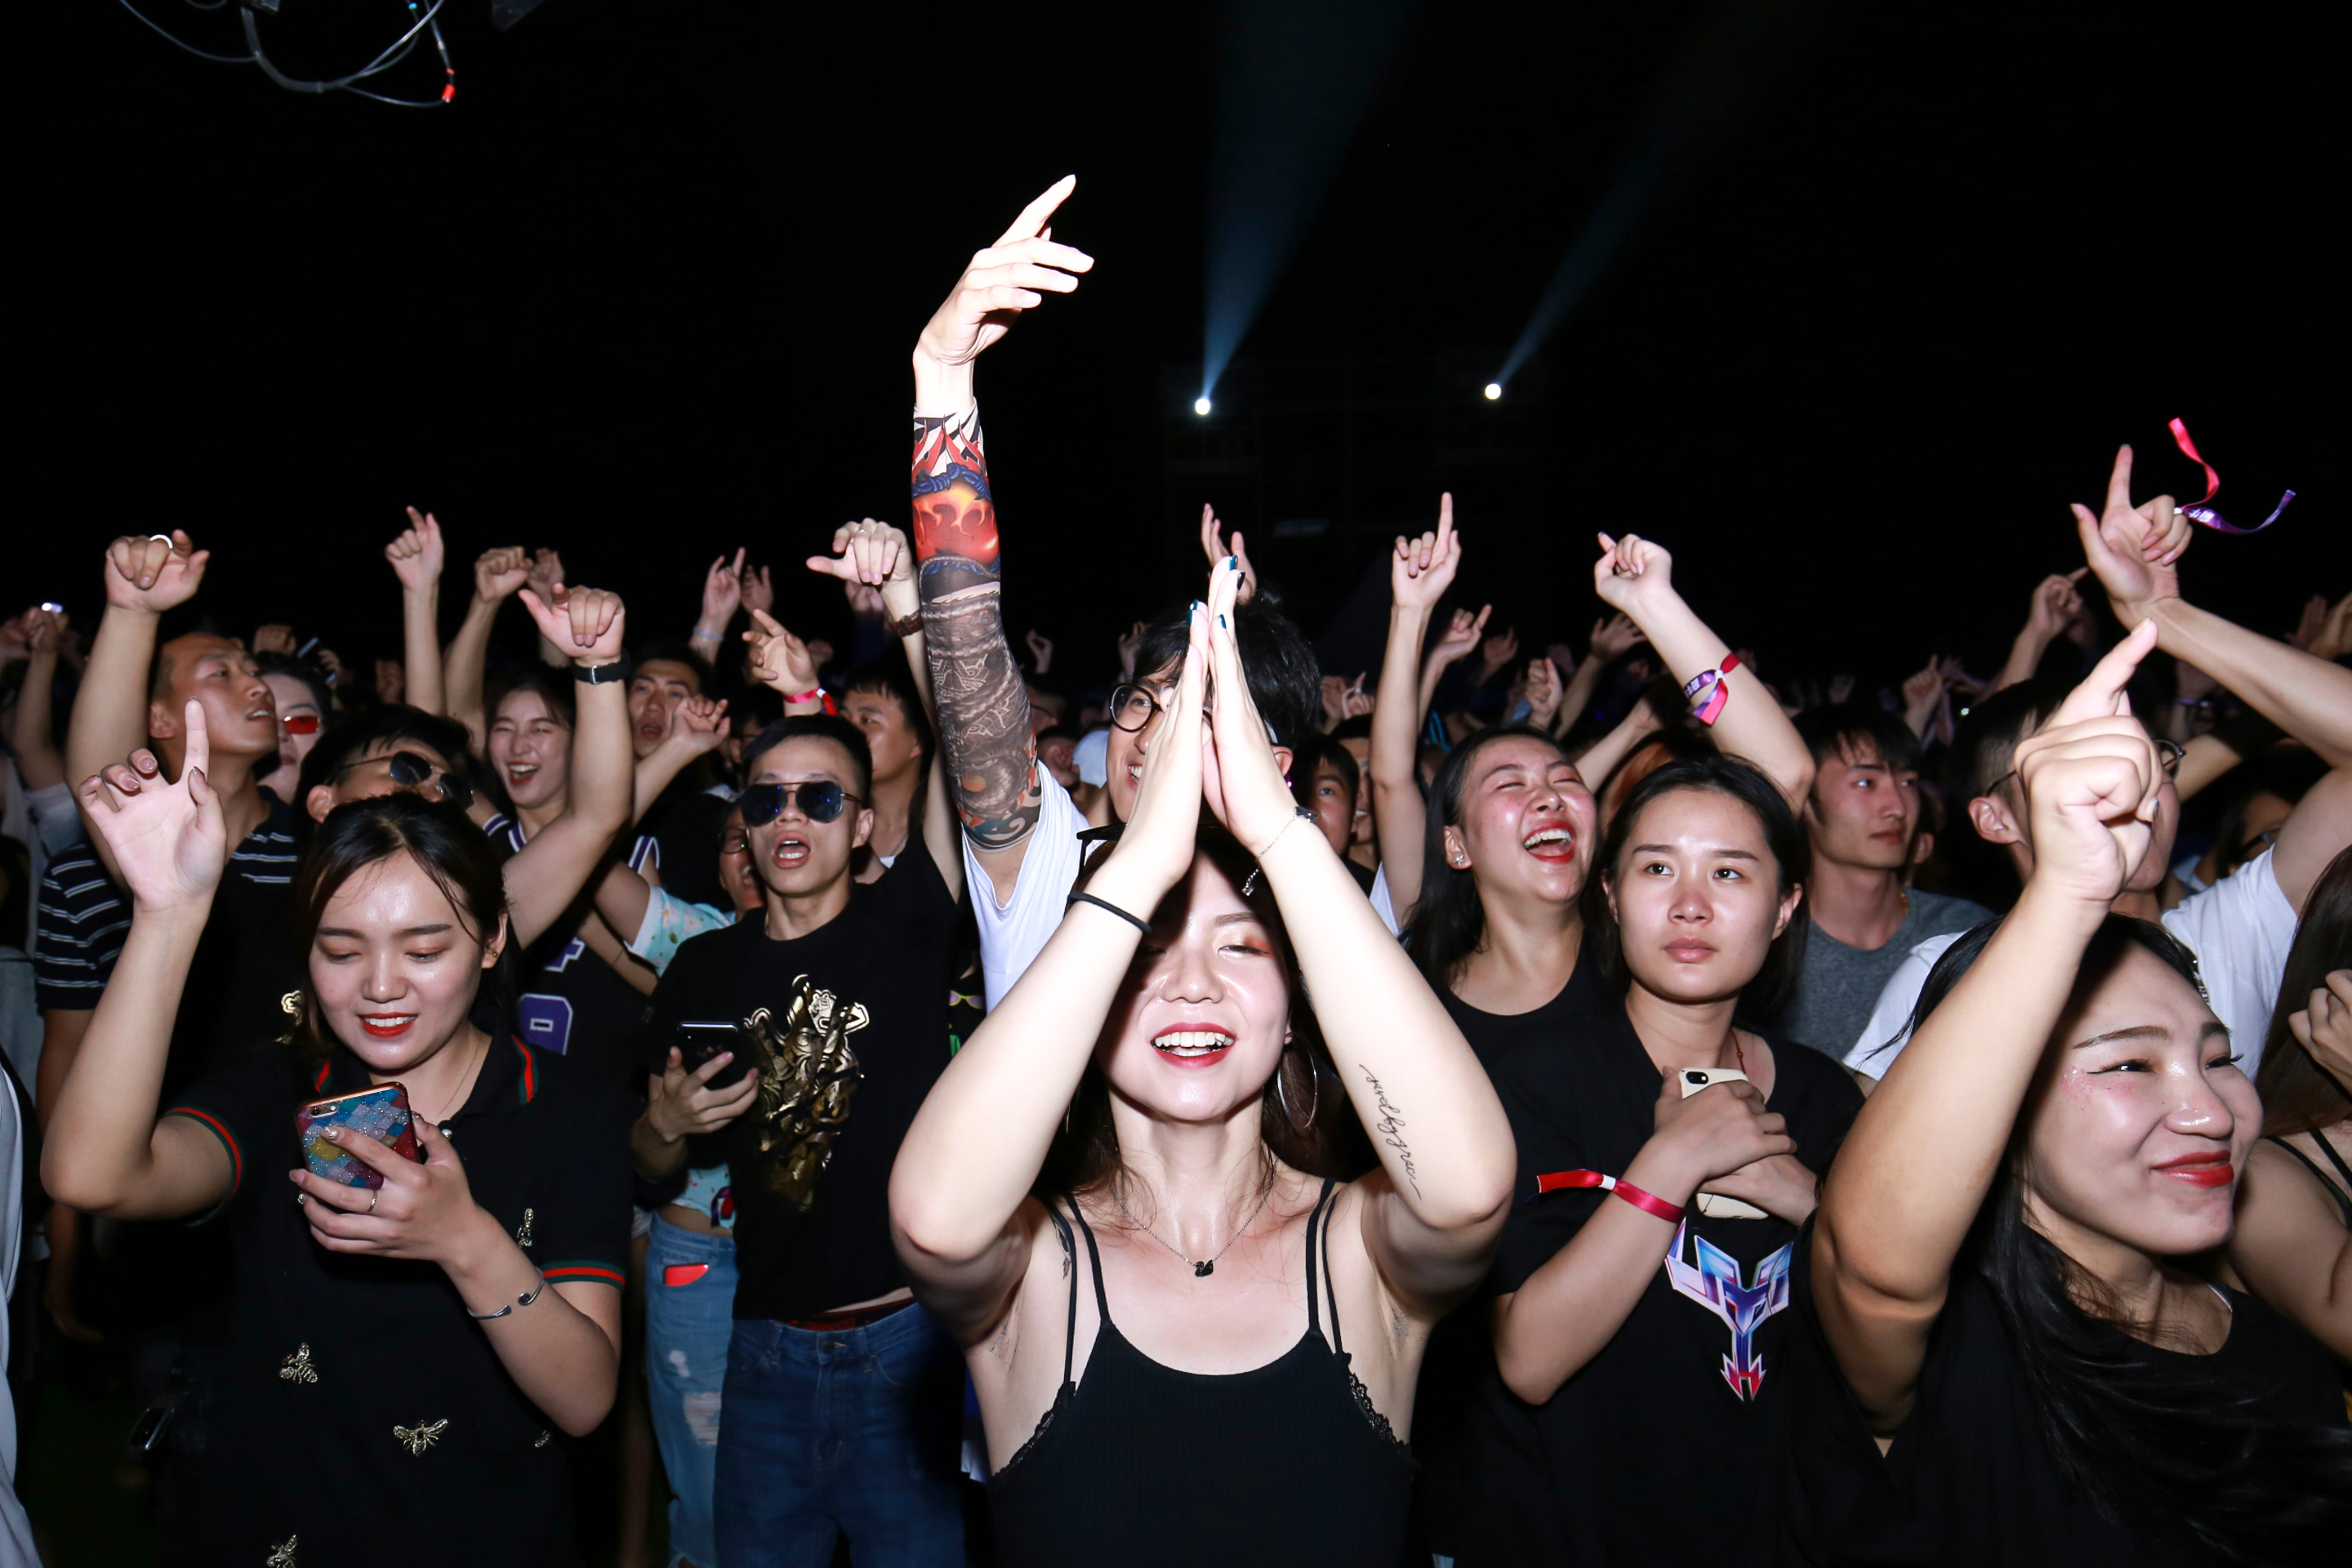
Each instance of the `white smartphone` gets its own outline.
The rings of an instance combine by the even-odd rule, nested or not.
[[[1766,1212],[1742,1200],[1722,1194],[1702,1192],[1696,1195],[1697,1207],[1702,1215],[1709,1217],[1769,1218]],[[1733,1081],[1748,1081],[1748,1075],[1738,1068],[1679,1068],[1681,1097],[1687,1098],[1714,1084]]]

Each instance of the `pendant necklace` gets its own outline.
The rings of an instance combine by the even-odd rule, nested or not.
[[[1211,1275],[1216,1263],[1251,1226],[1270,1199],[1275,1184],[1269,1180],[1265,1193],[1248,1217],[1233,1234],[1216,1254],[1205,1260],[1194,1260],[1157,1235],[1156,1230],[1140,1225],[1128,1209],[1114,1185],[1112,1192],[1114,1203],[1131,1227],[1141,1230],[1166,1249],[1192,1268],[1194,1278],[1205,1278]]]

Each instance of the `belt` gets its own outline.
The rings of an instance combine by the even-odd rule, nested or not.
[[[917,1305],[910,1300],[886,1303],[839,1313],[803,1318],[790,1318],[778,1320],[786,1326],[813,1332],[839,1332],[867,1326]]]

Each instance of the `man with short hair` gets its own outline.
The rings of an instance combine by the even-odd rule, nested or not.
[[[1860,1032],[1885,983],[1915,946],[1932,937],[1964,931],[1991,913],[1973,902],[1909,887],[1908,875],[1919,840],[1920,815],[1916,740],[1898,716],[1853,703],[1810,709],[1794,721],[1814,760],[1816,772],[1801,814],[1813,849],[1803,904],[1810,924],[1796,993],[1782,1024],[1789,1037],[1840,1058]]]
[[[994,246],[980,251],[922,331],[913,355],[916,392],[911,471],[914,546],[942,745],[964,834],[965,868],[975,888],[986,999],[992,1008],[1033,960],[1058,924],[1085,858],[1078,836],[1089,826],[1064,787],[1036,765],[1030,697],[1001,619],[1000,537],[973,388],[973,360],[1045,291],[1071,292],[1093,258],[1045,235],[1045,226],[1076,183],[1066,178],[1032,203]],[[1312,649],[1293,624],[1255,597],[1235,606],[1234,630],[1255,703],[1274,732],[1276,760],[1288,774],[1292,743],[1315,731],[1321,709],[1320,676]],[[1187,616],[1177,613],[1147,632],[1136,658],[1137,679],[1116,690],[1107,760],[1110,815],[1123,824],[1133,808],[1143,763],[1187,648]]]
[[[934,749],[915,684],[903,656],[887,655],[858,668],[846,678],[839,702],[841,715],[866,734],[872,767],[871,802],[876,822],[870,841],[860,850],[858,880],[874,881],[892,864],[915,828],[914,812]]]
[[[2228,1028],[2245,1073],[2255,1074],[2303,905],[2313,885],[2352,837],[2352,669],[2244,629],[2181,599],[2176,561],[2189,530],[2168,495],[2136,507],[2129,500],[2132,449],[2119,450],[2103,513],[2074,508],[2087,559],[2121,624],[2156,623],[2158,649],[2197,668],[2327,763],[2332,770],[2306,792],[2269,847],[2231,876],[2167,911],[2158,908],[2179,816],[2179,799],[2168,777],[2161,787],[2150,848],[2131,881],[2112,903],[2116,913],[2160,922],[2195,955],[2213,1012]],[[1962,737],[1969,815],[1979,837],[2005,847],[2022,879],[2034,864],[2030,823],[2013,761],[2018,743],[2041,727],[2064,693],[2031,683],[2011,688],[1979,706]],[[1943,936],[1917,945],[1894,973],[1845,1060],[1868,1089],[1883,1077],[1907,1038],[1910,1016],[1932,965],[1954,939]]]
[[[685,770],[640,813],[637,835],[629,857],[630,867],[688,901],[720,905],[726,901],[709,848],[715,842],[729,802],[713,792],[709,768],[698,763]],[[643,760],[659,749],[672,733],[676,711],[686,700],[709,694],[713,679],[710,665],[683,642],[654,642],[639,651],[626,689],[631,742],[636,757]]]

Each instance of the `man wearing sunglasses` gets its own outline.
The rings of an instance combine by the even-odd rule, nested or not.
[[[2160,921],[2194,953],[2213,1012],[2227,1027],[2248,1077],[2257,1072],[2271,1015],[2305,899],[2315,882],[2352,838],[2352,669],[2238,626],[2181,599],[2176,561],[2189,531],[2168,495],[2135,506],[2129,500],[2132,451],[2127,446],[2117,454],[2103,512],[2074,508],[2086,557],[2119,624],[2157,623],[2159,650],[2197,668],[2330,766],[2282,825],[2273,845],[2211,888],[2164,907],[2181,799],[2235,761],[2211,736],[2198,738],[2205,756],[2187,757],[2169,742],[2160,742],[2166,769],[2151,844],[2138,873],[2112,903],[2116,913]],[[1970,797],[1967,807],[1979,837],[2005,848],[2023,880],[2035,863],[2030,825],[2013,763],[2017,744],[2040,727],[2063,693],[2032,683],[2009,688],[1977,708],[1955,748]],[[1955,938],[1947,935],[1916,945],[1886,984],[1866,1026],[1844,1058],[1869,1090],[1895,1058],[1929,969]]]
[[[961,1377],[953,1342],[914,1302],[890,1237],[886,1193],[902,1136],[948,1059],[950,973],[962,875],[943,765],[928,767],[923,816],[877,881],[856,881],[856,856],[875,832],[873,761],[866,732],[842,717],[795,714],[769,726],[749,749],[739,807],[762,905],[757,914],[681,944],[656,991],[639,1046],[649,1076],[647,1107],[631,1133],[639,1173],[659,1183],[686,1167],[729,1164],[735,1200],[735,1318],[719,1415],[715,1494],[717,1556],[725,1563],[824,1562],[844,1531],[878,1562],[962,1562],[962,1529],[957,1461]],[[679,1047],[684,1025],[737,1026],[732,1055],[689,1065]],[[886,590],[886,606],[905,626],[915,609],[913,584],[901,577]],[[901,633],[919,669],[921,632]]]
[[[296,801],[300,764],[316,742],[332,709],[331,693],[322,668],[311,661],[281,653],[265,652],[257,655],[257,668],[274,697],[280,736],[278,766],[260,780],[261,785],[289,804]]]

